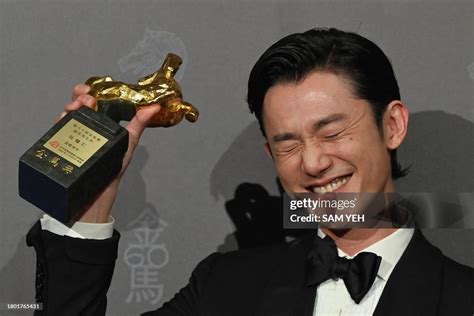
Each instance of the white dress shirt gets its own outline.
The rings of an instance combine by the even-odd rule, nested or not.
[[[400,228],[390,235],[361,251],[374,253],[382,258],[376,279],[369,291],[359,304],[355,303],[350,296],[342,279],[335,280],[330,279],[322,283],[317,287],[317,291],[313,313],[314,316],[332,316],[336,315],[340,316],[351,315],[372,315],[376,307],[388,279],[395,266],[406,248],[414,233],[414,229],[404,228]],[[41,219],[41,225],[43,229],[59,235],[64,235],[76,238],[89,239],[103,239],[110,238],[113,233],[114,219],[110,217],[109,222],[100,224],[77,222],[71,227],[66,226],[55,219],[45,214]],[[341,257],[353,258],[342,251],[338,248],[338,255]],[[324,238],[325,234],[320,230],[318,230],[318,236]]]
[[[342,279],[335,280],[330,279],[322,283],[318,286],[315,300],[315,307],[313,311],[314,316],[329,315],[327,316],[364,315],[372,315],[375,309],[390,275],[406,248],[414,233],[414,229],[404,228],[400,228],[393,233],[381,240],[371,245],[360,252],[371,252],[383,257],[375,280],[369,291],[359,304],[355,303],[350,296]],[[351,258],[356,257],[348,255],[338,248],[338,255],[341,257]],[[324,238],[325,234],[320,230],[318,230],[318,236]]]

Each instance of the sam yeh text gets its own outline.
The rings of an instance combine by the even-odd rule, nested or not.
[[[290,217],[290,221],[294,223],[353,223],[361,223],[365,222],[365,214],[325,214],[319,215],[315,214],[301,215],[292,214]]]

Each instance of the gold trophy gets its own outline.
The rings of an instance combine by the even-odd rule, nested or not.
[[[160,110],[152,119],[148,127],[168,127],[176,125],[185,118],[192,123],[198,119],[199,111],[192,105],[184,101],[181,88],[174,77],[182,62],[179,56],[168,53],[161,68],[154,73],[138,80],[138,84],[129,84],[114,80],[109,76],[89,78],[85,83],[91,86],[89,94],[96,98],[97,102],[94,110],[84,106],[78,110],[69,113],[54,126],[19,159],[19,192],[20,196],[62,222],[67,223],[76,218],[117,175],[121,169],[123,159],[128,147],[128,131],[117,122],[131,119],[141,108],[158,103],[162,106]]]
[[[97,111],[103,113],[116,120],[130,120],[140,108],[153,104],[159,103],[162,107],[159,113],[154,116],[149,127],[168,127],[178,124],[184,117],[191,122],[195,122],[198,118],[199,112],[194,106],[182,100],[183,96],[179,85],[173,77],[182,63],[182,59],[178,56],[174,54],[168,54],[163,64],[159,70],[152,74],[138,80],[137,84],[129,84],[117,81],[108,76],[100,77],[91,77],[85,83],[91,86],[89,94],[96,98],[97,102]]]

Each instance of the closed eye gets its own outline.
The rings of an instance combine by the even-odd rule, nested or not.
[[[296,149],[296,145],[295,147],[287,148],[278,150],[279,153],[287,153],[291,152]]]
[[[339,131],[339,132],[329,135],[325,136],[324,138],[328,140],[336,138],[342,134],[342,131]]]
[[[289,146],[275,150],[276,154],[282,156],[291,154],[295,152],[299,146],[295,145],[293,146]]]

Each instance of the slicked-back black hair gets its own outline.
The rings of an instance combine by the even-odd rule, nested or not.
[[[266,137],[262,118],[264,97],[268,90],[277,84],[291,82],[297,83],[313,72],[330,72],[342,76],[350,82],[352,87],[352,93],[358,98],[365,100],[370,104],[375,121],[380,131],[382,132],[382,120],[384,112],[391,101],[401,99],[398,84],[390,62],[387,57],[379,47],[371,41],[357,34],[343,31],[333,28],[315,28],[302,33],[292,34],[280,40],[267,49],[254,66],[249,76],[247,101],[251,112],[255,114],[262,132]],[[390,151],[391,161],[392,178],[396,179],[407,175],[408,169],[402,169],[397,161],[396,150]]]

